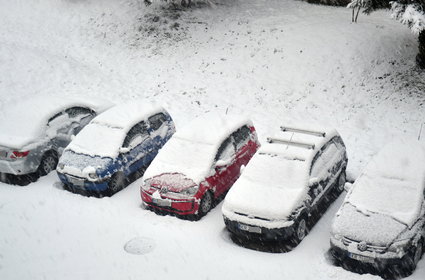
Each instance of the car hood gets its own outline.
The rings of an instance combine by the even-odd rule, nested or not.
[[[59,172],[68,174],[73,175],[79,177],[88,177],[88,174],[95,172],[99,175],[106,176],[108,171],[108,167],[112,164],[112,159],[107,157],[91,156],[83,154],[79,154],[69,150],[65,150],[59,161],[57,169]],[[60,167],[64,164],[63,168]]]
[[[264,153],[264,147],[259,153],[255,154],[253,158],[243,171],[241,176],[227,194],[223,208],[230,211],[272,220],[285,220],[300,206],[301,206],[307,195],[308,174],[307,169],[308,165],[305,161],[288,159],[275,154]]]
[[[341,208],[334,219],[332,226],[332,234],[335,236],[345,237],[359,242],[364,241],[369,244],[377,246],[389,246],[401,233],[407,229],[406,225],[399,222],[390,216],[378,213],[364,212],[359,211],[356,207],[351,204],[346,202]]]
[[[165,173],[160,175],[159,175],[149,179],[149,184],[155,188],[157,188],[161,189],[165,188],[169,191],[174,192],[180,192],[185,189],[195,186],[197,185],[194,181],[183,174],[179,173]]]

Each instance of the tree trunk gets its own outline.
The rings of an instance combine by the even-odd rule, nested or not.
[[[419,33],[419,39],[418,37],[419,43],[419,51],[416,58],[417,65],[421,68],[425,69],[425,29]]]

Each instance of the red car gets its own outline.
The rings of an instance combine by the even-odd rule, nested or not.
[[[241,167],[247,164],[258,148],[259,144],[256,133],[251,121],[238,117],[222,116],[215,114],[208,114],[189,123],[184,129],[178,131],[164,146],[144,174],[141,195],[144,205],[148,207],[180,215],[194,215],[199,218],[206,214],[213,206],[215,201],[225,194],[239,177]]]

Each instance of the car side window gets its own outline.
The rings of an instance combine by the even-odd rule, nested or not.
[[[235,148],[231,136],[224,141],[218,150],[218,151],[215,158],[216,161],[226,161],[231,159],[235,152]]]
[[[72,107],[65,110],[65,111],[69,116],[70,118],[74,118],[80,116],[86,116],[93,115],[95,114],[93,110],[83,107]]]
[[[242,127],[235,132],[233,134],[234,142],[237,150],[238,150],[242,147],[247,144],[250,138],[250,130],[246,125]]]
[[[339,152],[336,146],[333,142],[328,142],[316,156],[311,168],[311,173],[310,171],[311,178],[316,178],[319,180],[321,180],[328,177],[339,156]]]
[[[140,122],[131,128],[127,134],[126,138],[124,139],[123,146],[125,148],[129,148],[131,149],[135,147],[144,141],[149,134],[148,135],[147,127],[145,122]]]
[[[154,130],[158,130],[166,120],[166,118],[165,114],[161,113],[159,113],[154,115],[150,117],[149,116],[150,127]]]

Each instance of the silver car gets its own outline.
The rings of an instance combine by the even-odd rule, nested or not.
[[[77,134],[87,123],[99,113],[112,106],[111,103],[101,100],[91,100],[87,98],[44,96],[27,99],[18,103],[8,104],[2,108],[0,115],[0,181],[5,182],[9,182],[9,178],[16,177],[10,175],[23,175],[30,174],[45,175],[56,168],[58,159],[64,148],[68,145],[71,140],[73,135]]]
[[[385,274],[410,274],[415,268],[423,253],[425,237],[425,147],[417,140],[402,140],[389,144],[371,160],[363,173],[356,181],[347,195],[333,222],[331,236],[331,252],[338,262],[346,268],[363,268]]]

